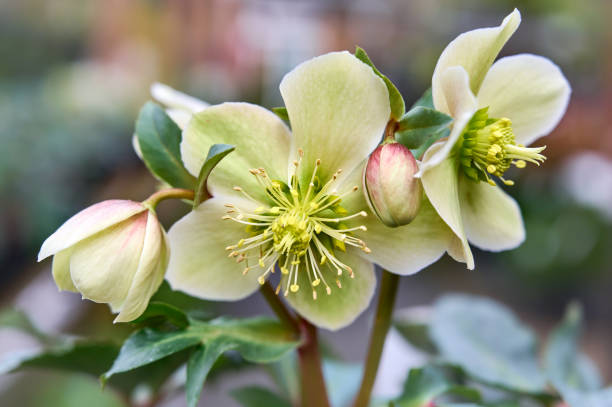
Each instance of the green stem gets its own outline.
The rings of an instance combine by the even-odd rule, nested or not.
[[[375,381],[386,337],[391,323],[391,318],[398,287],[399,280],[399,276],[383,269],[379,296],[374,323],[371,333],[370,342],[363,375],[359,393],[354,403],[353,407],[367,407],[370,401],[372,389]]]
[[[261,288],[261,292],[264,297],[269,305],[280,320],[280,321],[295,333],[296,335],[300,333],[300,327],[297,320],[290,312],[279,298],[272,287],[268,281]]]
[[[328,407],[330,406],[327,394],[326,387],[321,366],[321,361],[317,333],[317,328],[304,319],[300,318],[300,326],[304,340],[303,344],[298,349],[299,364],[300,370],[301,396],[301,407]]]
[[[153,194],[142,203],[154,211],[156,207],[161,201],[168,199],[181,199],[194,200],[194,191],[192,190],[177,188],[170,188],[158,191]]]

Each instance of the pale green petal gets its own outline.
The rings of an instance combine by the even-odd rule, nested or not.
[[[143,246],[148,213],[142,213],[113,226],[76,244],[73,248],[73,252],[70,258],[70,271],[74,285],[85,298],[97,302],[110,303],[114,310],[119,308],[126,297],[139,263]]]
[[[508,195],[498,186],[492,186],[485,182],[476,183],[462,176],[459,187],[461,203],[461,212],[468,240],[474,245],[484,250],[497,251],[513,249],[520,245],[525,240],[525,232],[520,209],[515,200]]]
[[[422,181],[425,192],[432,205],[446,223],[462,242],[465,257],[469,269],[473,269],[474,265],[473,258],[467,239],[461,216],[460,200],[458,184],[459,182],[459,169],[457,161],[449,157],[436,166],[428,170],[422,176]],[[434,154],[442,147],[443,143],[437,143],[428,150],[425,155],[424,161],[428,159],[428,155]]]
[[[182,158],[186,167],[194,176],[198,176],[210,148],[214,144],[220,143],[233,145],[237,148],[220,162],[211,174],[208,181],[209,189],[212,194],[233,195],[233,186],[240,186],[255,198],[265,201],[266,197],[263,189],[249,170],[255,168],[263,167],[272,179],[287,181],[287,168],[289,156],[290,133],[285,124],[273,113],[261,107],[246,103],[226,103],[212,106],[195,115],[184,132],[181,147]]]
[[[477,103],[475,98],[469,87],[469,78],[466,71],[461,66],[455,66],[447,69],[441,76],[441,86],[449,111],[454,120],[452,126],[451,132],[448,138],[441,148],[437,149],[435,153],[425,154],[417,176],[420,177],[427,170],[439,164],[446,159],[460,137],[465,127],[473,115],[477,108]]]
[[[478,100],[481,107],[489,106],[489,116],[497,118],[506,117],[511,120],[517,143],[528,145],[538,138],[551,132],[561,119],[567,107],[571,90],[570,85],[559,68],[547,58],[527,54],[523,54],[500,59],[494,63],[484,80],[478,96]]]
[[[229,200],[221,196],[216,196],[206,201],[173,225],[168,232],[171,254],[166,278],[172,287],[197,297],[212,300],[236,300],[246,297],[258,289],[259,285],[257,281],[259,274],[251,271],[247,275],[243,275],[245,263],[238,263],[228,256],[227,246],[236,244],[240,239],[249,237],[244,225],[230,220],[222,220],[227,208],[223,206]],[[247,202],[239,202],[232,198],[231,202],[240,208],[249,207]]]
[[[176,90],[164,84],[156,82],[151,85],[150,92],[154,99],[169,108],[181,110],[191,113],[196,113],[201,111],[210,106],[208,103],[196,98]]]
[[[336,52],[317,57],[301,64],[285,76],[280,85],[280,90],[288,112],[294,137],[291,152],[293,156],[300,147],[304,152],[301,168],[302,179],[308,182],[317,159],[321,160],[319,171],[319,179],[326,180],[339,169],[343,169],[342,179],[373,151],[380,141],[387,122],[390,116],[390,108],[387,89],[383,81],[374,73],[372,69],[348,52]]]
[[[143,313],[147,306],[151,297],[157,290],[163,281],[165,272],[168,264],[169,254],[167,246],[165,234],[155,214],[149,212],[148,217],[143,247],[137,270],[133,279],[126,298],[121,307],[119,315],[115,318],[114,322],[127,322],[135,319]]]
[[[72,254],[72,248],[68,248],[56,253],[53,258],[52,267],[52,274],[55,282],[59,290],[78,292],[72,281],[70,273],[70,257]]]
[[[38,262],[49,256],[57,253],[94,234],[99,232],[136,214],[146,210],[142,204],[136,202],[124,200],[108,200],[96,204],[83,210],[72,217],[62,225],[59,229],[46,239],[42,246],[38,255]]]
[[[435,262],[445,253],[455,238],[454,234],[435,211],[429,202],[425,199],[417,216],[410,224],[395,228],[390,228],[381,223],[375,216],[371,215],[361,222],[367,227],[367,231],[354,234],[365,241],[371,252],[370,254],[361,253],[363,257],[377,264],[391,272],[402,275],[414,274]]]
[[[451,66],[462,66],[468,73],[470,80],[470,87],[473,93],[477,94],[488,70],[502,48],[519,26],[521,19],[519,11],[515,9],[512,13],[505,18],[500,26],[496,27],[478,29],[466,32],[460,35],[447,46],[439,58],[435,68],[432,80],[432,92],[435,108],[448,114],[449,110],[443,92],[441,84],[441,75]]]
[[[286,299],[299,314],[315,325],[331,330],[337,330],[350,324],[369,306],[375,290],[376,282],[373,264],[357,255],[353,249],[344,253],[337,250],[336,255],[338,259],[352,268],[354,273],[354,278],[350,278],[347,272],[338,278],[343,288],[338,288],[335,280],[336,276],[331,273],[323,273],[331,290],[330,296],[326,294],[325,286],[322,282],[316,287],[317,299],[313,300],[313,289],[310,284],[306,272],[298,272],[298,279],[299,291],[295,293],[289,292]],[[285,280],[282,287],[286,287]]]

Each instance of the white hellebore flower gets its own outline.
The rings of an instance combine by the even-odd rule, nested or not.
[[[538,164],[546,158],[540,154],[544,147],[530,148],[525,147],[554,128],[565,112],[570,94],[570,86],[559,68],[549,60],[539,56],[524,54],[502,58],[493,63],[500,50],[520,24],[520,13],[515,9],[498,27],[478,29],[461,34],[447,46],[438,60],[432,79],[432,91],[435,108],[452,116],[455,122],[448,138],[431,146],[424,156],[419,174],[427,196],[439,214],[462,241],[463,253],[469,269],[473,269],[474,263],[468,241],[481,249],[498,251],[516,248],[524,239],[525,233],[520,210],[515,201],[496,185],[494,176],[509,186],[514,183],[502,177],[511,164],[522,169],[527,162]]]
[[[113,311],[119,313],[114,322],[125,322],[133,320],[140,316],[146,308],[151,297],[162,283],[169,259],[169,252],[165,234],[155,214],[140,203],[126,200],[107,200],[89,207],[78,213],[67,221],[43,243],[38,256],[38,261],[54,255],[52,270],[54,279],[59,289],[82,293],[83,297],[99,303],[108,303]]]
[[[368,156],[378,145],[390,115],[386,85],[369,67],[347,52],[327,54],[305,62],[284,77],[280,89],[291,123],[292,131],[273,113],[261,107],[246,103],[226,103],[210,107],[195,115],[183,133],[181,152],[186,168],[194,175],[198,174],[210,147],[216,143],[234,144],[237,148],[213,170],[207,183],[213,196],[176,223],[168,232],[172,254],[166,278],[174,288],[202,298],[214,300],[238,300],[256,291],[277,269],[282,278],[277,289],[300,314],[315,324],[330,329],[338,329],[352,322],[369,304],[375,288],[374,262],[397,274],[411,274],[436,261],[456,238],[428,203],[424,203],[418,216],[409,226],[392,229],[385,226],[370,214],[360,187],[364,166]]]

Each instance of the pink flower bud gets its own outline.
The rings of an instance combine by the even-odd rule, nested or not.
[[[124,322],[132,320],[140,316],[148,304],[149,300],[163,280],[167,266],[169,254],[165,233],[155,214],[140,203],[126,200],[111,200],[96,204],[78,213],[67,221],[43,243],[39,255],[39,261],[49,256],[54,255],[52,271],[58,289],[79,292],[85,298],[102,303],[108,303],[113,311],[119,313],[114,322]]]
[[[387,226],[396,227],[408,224],[416,217],[420,207],[422,196],[422,188],[420,180],[413,177],[418,171],[418,165],[410,150],[401,144],[394,142],[379,145],[370,156],[365,169],[364,180],[364,190],[366,194],[366,200],[373,213]]]

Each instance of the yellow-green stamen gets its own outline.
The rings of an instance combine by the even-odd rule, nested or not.
[[[245,225],[249,236],[239,240],[236,244],[227,247],[230,257],[245,264],[243,275],[255,269],[260,269],[259,281],[262,285],[278,266],[285,281],[285,296],[299,291],[298,273],[306,273],[312,292],[313,299],[317,300],[317,287],[325,286],[325,292],[329,295],[332,291],[324,274],[336,282],[338,289],[342,287],[339,277],[345,272],[352,278],[354,274],[352,268],[339,260],[335,254],[335,249],[344,250],[346,245],[354,246],[368,253],[371,251],[362,240],[353,236],[352,232],[359,230],[366,231],[365,226],[346,227],[344,222],[367,215],[364,211],[348,215],[345,209],[339,205],[345,196],[358,190],[357,186],[342,194],[331,193],[330,189],[342,170],[338,170],[325,184],[320,185],[317,175],[321,160],[316,160],[307,189],[299,184],[298,171],[302,154],[300,150],[300,160],[294,162],[295,170],[289,185],[270,179],[264,168],[250,170],[264,190],[269,202],[263,205],[239,187],[234,187],[234,191],[241,192],[248,200],[257,202],[258,207],[252,213],[245,211],[230,203],[226,204],[228,214],[222,217]],[[280,284],[276,291],[280,292]]]
[[[529,148],[516,144],[511,121],[507,118],[494,119],[488,117],[488,106],[476,112],[466,127],[463,133],[459,151],[461,166],[465,175],[474,182],[485,181],[492,185],[496,185],[490,176],[496,176],[507,185],[513,185],[514,181],[503,179],[503,175],[513,164],[518,168],[524,168],[527,161],[538,165],[547,158],[540,153],[546,147]]]

